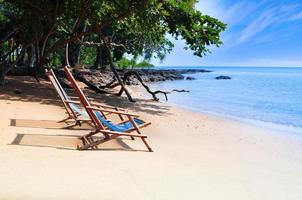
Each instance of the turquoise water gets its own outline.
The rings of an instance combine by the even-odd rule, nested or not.
[[[202,73],[186,75],[195,77],[198,80],[188,81],[169,81],[152,85],[153,88],[168,90],[176,88],[190,90],[190,93],[174,93],[169,96],[169,102],[177,105],[198,111],[227,116],[239,119],[246,120],[253,122],[260,122],[264,124],[276,125],[282,128],[286,127],[302,133],[302,68],[285,68],[233,67],[199,67],[197,68],[213,70],[211,73]],[[234,78],[231,80],[215,80],[214,78],[221,75],[226,75]],[[187,67],[163,67],[166,69],[179,69]]]

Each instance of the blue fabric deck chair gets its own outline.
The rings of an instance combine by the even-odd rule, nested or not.
[[[136,138],[140,138],[143,142],[149,151],[152,152],[151,148],[148,144],[146,140],[147,136],[143,135],[140,129],[147,126],[151,124],[143,121],[144,120],[139,119],[139,115],[123,111],[109,110],[101,107],[97,107],[91,104],[86,97],[83,92],[78,85],[72,74],[67,66],[64,69],[68,80],[70,81],[73,88],[77,94],[82,105],[85,109],[91,120],[95,126],[95,130],[87,134],[80,137],[82,141],[83,145],[78,147],[79,150],[93,149],[97,149],[99,145],[103,143],[122,136],[127,136],[132,138],[132,139]],[[127,117],[127,120],[122,121],[122,122],[117,124],[113,123],[107,119],[105,115],[107,113],[121,115]],[[99,133],[101,133],[104,137],[97,139],[93,138],[92,136]]]

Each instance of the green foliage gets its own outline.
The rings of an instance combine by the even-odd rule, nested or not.
[[[80,63],[89,66],[93,65],[97,56],[97,48],[104,48],[103,40],[99,37],[101,32],[110,44],[114,62],[118,62],[119,67],[123,68],[148,65],[149,63],[145,61],[138,64],[130,60],[123,58],[124,54],[129,54],[135,57],[141,56],[148,60],[152,58],[164,59],[166,54],[170,53],[173,48],[173,44],[166,36],[171,35],[176,39],[183,39],[185,43],[184,49],[191,49],[195,55],[201,57],[210,52],[209,47],[213,45],[219,47],[222,43],[220,36],[221,32],[225,30],[226,25],[214,18],[203,14],[194,8],[196,0],[147,0],[68,0],[64,1],[56,0],[33,0],[29,1],[21,0],[0,0],[0,44],[7,44],[8,39],[13,39],[15,44],[21,49],[27,49],[29,45],[34,47],[36,53],[35,66],[42,67],[47,63],[55,65],[59,65],[63,63],[64,48],[67,43],[72,44],[76,43],[78,47],[70,50],[69,55],[75,53],[80,49]],[[4,55],[8,50],[4,48],[0,48],[0,57]],[[102,57],[103,63],[107,63],[107,58]]]
[[[148,68],[153,67],[155,66],[149,63],[145,60],[143,60],[137,63],[136,59],[132,58],[134,59],[128,59],[123,57],[122,59],[117,62],[117,66],[122,69],[135,68]]]
[[[150,63],[145,60],[142,60],[142,61],[136,64],[135,66],[138,68],[147,68],[154,67],[154,65]]]
[[[132,68],[134,67],[136,63],[134,59],[128,60],[127,58],[123,58],[117,62],[117,66],[122,69]]]
[[[95,48],[87,47],[83,47],[80,54],[80,63],[78,64],[83,65],[84,65],[89,67],[93,65],[95,61],[96,55],[96,50]]]

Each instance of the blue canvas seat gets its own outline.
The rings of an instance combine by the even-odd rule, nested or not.
[[[109,120],[105,119],[100,112],[96,111],[94,111],[94,112],[97,117],[105,127],[106,127],[113,131],[121,132],[125,132],[130,130],[134,128],[135,128],[131,122],[129,121],[119,124],[114,124]],[[133,118],[133,119],[137,126],[144,124],[145,122],[137,118]]]

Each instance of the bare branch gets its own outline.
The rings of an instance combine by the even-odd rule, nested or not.
[[[138,73],[139,72],[133,71],[129,71],[124,74],[124,78],[123,80],[125,85],[126,80],[132,76],[135,76],[146,90],[146,91],[152,95],[154,101],[159,101],[159,98],[155,95],[159,94],[163,94],[165,97],[166,101],[168,101],[168,99],[167,95],[172,93],[173,92],[190,92],[186,90],[180,90],[174,89],[171,91],[160,91],[162,90],[153,91],[145,84],[141,77]]]

